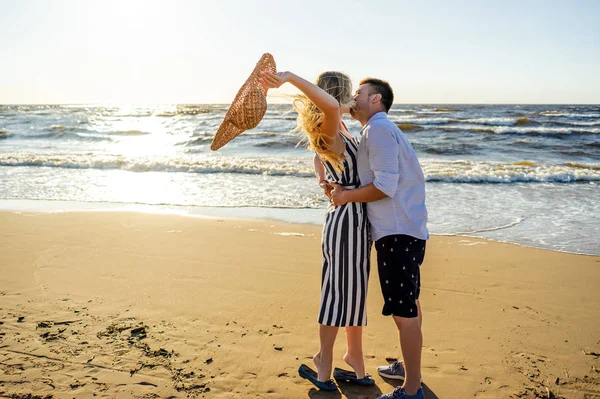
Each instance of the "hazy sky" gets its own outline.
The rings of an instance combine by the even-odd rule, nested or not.
[[[280,70],[290,70],[310,80],[325,70],[340,70],[349,74],[355,83],[366,75],[388,79],[395,90],[397,103],[600,103],[600,1],[472,0],[467,1],[439,0],[339,1],[317,0],[289,1],[213,0],[0,0],[0,103],[229,103],[263,52],[272,52]]]

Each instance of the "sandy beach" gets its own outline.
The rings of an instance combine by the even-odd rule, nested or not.
[[[380,315],[382,300],[373,256],[368,299],[369,324],[363,336],[367,370],[376,379],[376,387],[362,388],[341,382],[337,393],[321,393],[296,374],[299,364],[310,362],[318,347],[316,316],[320,289],[320,226],[258,220],[212,219],[167,215],[117,212],[31,213],[0,211],[0,397],[17,398],[372,398],[392,390],[394,385],[378,376],[375,367],[400,356],[396,331],[391,320]],[[423,376],[426,398],[600,398],[600,257],[569,254],[463,237],[433,236],[422,269],[423,284],[421,300],[424,316]],[[344,367],[345,338],[342,331],[337,339],[335,367]]]

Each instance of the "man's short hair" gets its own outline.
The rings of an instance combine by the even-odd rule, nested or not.
[[[372,85],[374,92],[381,95],[381,101],[384,106],[387,114],[390,109],[392,105],[394,97],[393,91],[390,85],[387,81],[375,78],[366,78],[360,81],[360,85],[367,84]]]

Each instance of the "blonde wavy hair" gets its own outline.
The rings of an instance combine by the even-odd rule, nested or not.
[[[321,125],[324,119],[324,114],[317,108],[315,104],[304,95],[294,95],[293,105],[298,115],[296,128],[292,131],[301,131],[306,135],[299,144],[304,144],[310,149],[316,152],[322,160],[330,162],[338,171],[342,171],[345,158],[343,154],[339,154],[328,148],[327,135],[321,131]],[[336,99],[341,106],[350,106],[352,102],[352,84],[350,78],[341,72],[331,71],[320,73],[315,83],[319,87]]]

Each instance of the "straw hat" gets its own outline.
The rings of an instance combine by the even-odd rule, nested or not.
[[[238,92],[213,139],[211,146],[211,150],[217,150],[236,137],[245,131],[256,127],[262,119],[267,109],[266,97],[267,91],[259,82],[259,76],[262,71],[267,71],[272,73],[276,73],[276,64],[271,54],[265,53],[258,62],[252,73],[242,86]]]

